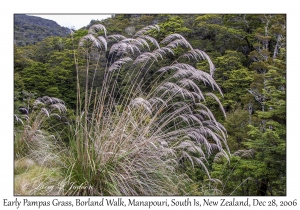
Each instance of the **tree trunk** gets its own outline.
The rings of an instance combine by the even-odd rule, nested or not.
[[[268,184],[269,180],[268,178],[264,178],[260,181],[259,185],[258,192],[257,191],[258,196],[267,196]]]

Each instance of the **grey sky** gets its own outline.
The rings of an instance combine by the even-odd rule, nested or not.
[[[108,14],[102,15],[82,15],[84,14],[76,15],[72,15],[64,14],[62,15],[50,14],[48,15],[32,15],[34,16],[43,17],[41,18],[52,20],[56,22],[61,26],[67,27],[70,28],[74,28],[77,30],[84,26],[88,25],[92,19],[97,20],[97,19],[100,20],[105,19],[110,17],[112,16]]]

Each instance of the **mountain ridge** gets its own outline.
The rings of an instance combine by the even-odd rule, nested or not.
[[[37,42],[41,41],[45,38],[51,36],[55,36],[64,37],[68,35],[69,33],[69,29],[65,27],[60,26],[59,24],[52,20],[46,19],[40,17],[32,16],[24,14],[14,14],[14,43],[19,46],[24,46],[34,44]]]

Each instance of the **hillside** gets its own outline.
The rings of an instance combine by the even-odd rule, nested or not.
[[[286,15],[281,14],[117,14],[110,18],[101,21],[91,20],[90,24],[65,37],[48,37],[32,45],[14,47],[14,167],[15,183],[14,193],[20,195],[91,195],[133,196],[142,195],[237,196],[287,196],[286,177],[287,138],[286,133]],[[34,31],[41,30],[36,22],[29,21]],[[51,188],[61,182],[62,189]]]
[[[19,46],[24,46],[32,44],[36,44],[34,43],[41,41],[45,38],[51,36],[57,36],[64,37],[69,34],[69,29],[65,27],[62,27],[59,25],[54,21],[33,16],[29,16],[24,14],[15,14],[14,17],[14,42]]]

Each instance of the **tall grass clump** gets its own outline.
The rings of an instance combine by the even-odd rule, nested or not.
[[[14,153],[14,184],[15,194],[22,195],[57,195],[61,194],[58,183],[63,181],[63,178],[60,173],[61,167],[60,157],[63,146],[57,136],[60,136],[50,134],[49,131],[55,122],[60,120],[61,116],[66,110],[64,103],[59,99],[45,96],[34,101],[31,107],[30,105],[20,108],[20,114],[15,114]]]
[[[227,157],[226,129],[215,119],[213,114],[205,104],[206,97],[210,97],[220,103],[219,99],[212,91],[216,91],[222,95],[221,91],[213,78],[214,66],[206,53],[192,47],[188,41],[180,34],[172,34],[158,42],[152,35],[155,30],[159,30],[158,26],[149,26],[142,29],[129,38],[119,35],[108,35],[106,29],[102,24],[91,26],[86,36],[82,37],[74,54],[77,76],[77,97],[76,122],[71,126],[70,145],[68,149],[64,154],[63,162],[66,187],[63,194],[70,195],[185,195],[194,193],[187,190],[192,181],[180,166],[188,162],[193,167],[201,167],[210,179],[207,167],[207,157],[216,154]],[[194,67],[199,60],[205,60],[209,63],[210,69],[200,70]]]

